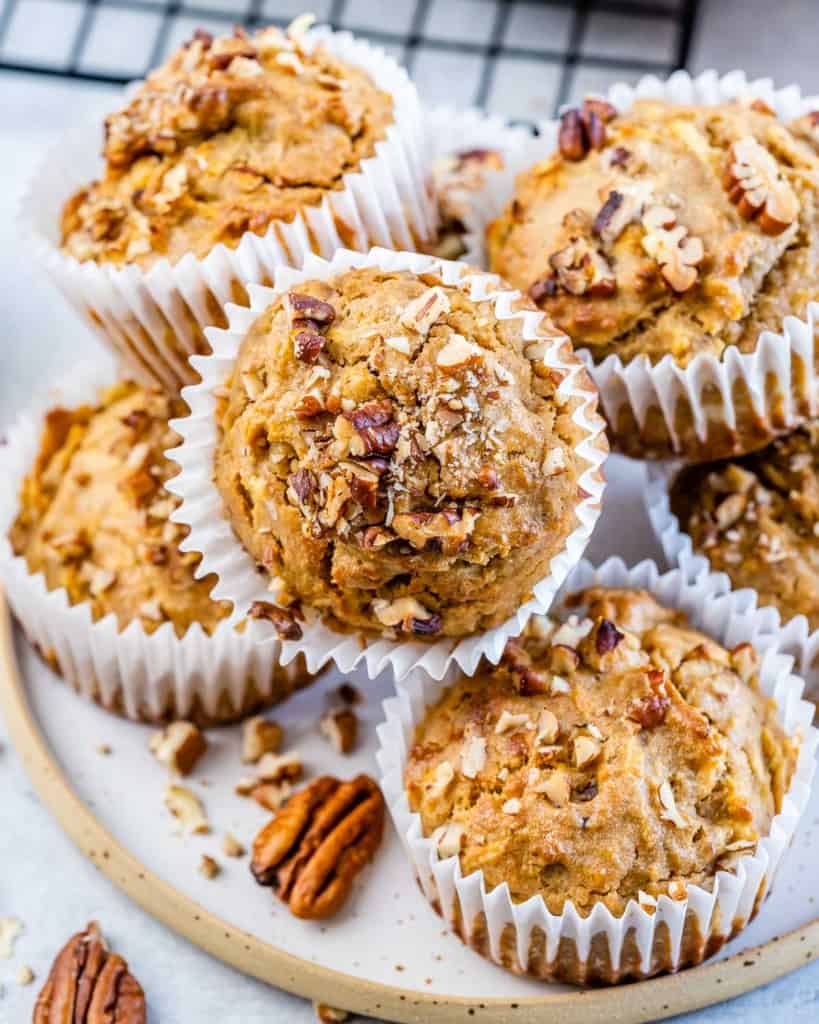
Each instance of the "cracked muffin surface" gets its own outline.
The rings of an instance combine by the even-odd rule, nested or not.
[[[652,910],[660,894],[683,900],[690,883],[709,889],[718,870],[727,869],[769,831],[795,769],[797,749],[777,721],[775,703],[759,693],[757,652],[747,643],[729,650],[689,625],[683,613],[662,606],[648,592],[592,588],[569,599],[581,612],[560,623],[544,618],[533,620],[522,637],[508,642],[502,663],[456,682],[425,714],[417,728],[404,775],[410,807],[421,815],[424,834],[433,837],[439,857],[459,855],[463,874],[482,869],[488,890],[506,881],[516,903],[540,894],[552,913],[560,913],[569,899],[583,915],[599,902],[620,915],[631,899]]]
[[[256,562],[283,583],[276,600],[314,609],[335,629],[410,634],[418,637],[461,636],[502,623],[527,599],[577,524],[577,506],[585,495],[578,482],[588,463],[575,449],[590,429],[574,421],[580,404],[593,403],[593,390],[568,341],[542,320],[537,341],[523,341],[521,318],[497,319],[494,299],[472,300],[467,286],[444,285],[437,275],[367,268],[348,271],[326,281],[307,281],[277,298],[253,324],[241,344],[222,409],[216,411],[221,433],[215,459],[215,478],[235,531]],[[589,393],[569,395],[557,390],[566,372],[548,368],[542,355],[555,344]]]
[[[720,357],[730,345],[750,353],[764,328],[780,331],[785,314],[804,315],[808,301],[819,298],[819,163],[815,150],[796,136],[759,102],[687,107],[658,100],[640,100],[622,116],[602,100],[587,100],[581,110],[568,111],[561,120],[559,150],[519,176],[512,201],[486,231],[491,268],[528,293],[578,345],[589,349],[597,362],[615,353],[624,363],[643,354],[654,364],[668,354],[682,366],[702,352]]]
[[[179,469],[163,455],[180,440],[168,424],[170,417],[184,415],[185,404],[158,391],[124,381],[103,392],[95,405],[52,409],[46,416],[39,454],[21,487],[19,513],[8,535],[15,554],[24,557],[31,573],[43,572],[48,589],[65,588],[71,605],[88,601],[95,621],[113,612],[121,630],[136,618],[149,634],[169,620],[180,637],[196,621],[209,634],[230,611],[230,605],[209,598],[216,577],[193,578],[200,555],[180,552],[178,545],[188,531],[168,518],[180,501],[163,486]]]
[[[695,552],[706,556],[714,569],[727,573],[736,588],[749,587],[757,591],[760,605],[771,605],[779,610],[783,623],[796,615],[805,615],[812,630],[819,628],[819,421],[814,420],[752,455],[736,460],[684,469],[671,486],[671,506],[683,531],[690,535]]]
[[[362,160],[371,157],[393,119],[393,100],[359,67],[339,61],[320,44],[308,53],[299,30],[285,33],[271,26],[249,35],[239,27],[233,36],[216,38],[200,31],[147,78],[124,108],[105,119],[104,175],[67,201],[62,216],[62,251],[76,259],[135,264],[147,268],[164,256],[173,264],[189,252],[201,259],[218,243],[235,247],[245,232],[264,234],[274,220],[290,221],[301,209],[320,203],[326,192],[343,187],[343,175],[358,170]],[[347,228],[337,225],[343,239]]]

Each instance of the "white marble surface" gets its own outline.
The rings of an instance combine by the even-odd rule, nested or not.
[[[148,994],[152,1021],[187,1023],[205,1020],[257,1024],[277,1021],[300,1024],[314,1020],[310,1005],[235,973],[178,938],[134,906],[75,850],[35,797],[0,720],[0,916],[17,915],[27,923],[12,961],[0,961],[0,1024],[21,1024],[29,1018],[36,990],[60,942],[90,918],[99,918],[113,942],[126,953]],[[47,282],[37,278],[18,242],[13,217],[15,198],[30,169],[70,118],[110,103],[110,91],[104,87],[69,86],[44,78],[0,75],[0,321],[2,328],[0,375],[0,429],[35,391],[80,359],[94,355],[95,344]],[[756,73],[775,72],[780,82],[800,78],[805,88],[819,90],[811,43],[817,21],[817,4],[811,0],[780,2],[777,6],[776,31],[770,31],[770,2],[715,0],[706,6],[704,27],[695,40],[694,61],[697,68],[713,64],[727,68],[743,64]],[[819,963],[742,998],[680,1019],[697,1024],[764,1020],[805,1024],[819,1020]],[[29,964],[39,977],[33,986],[21,989],[14,980],[20,964]]]

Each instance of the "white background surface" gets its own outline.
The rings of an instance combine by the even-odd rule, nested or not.
[[[135,907],[77,853],[34,796],[0,723],[0,916],[17,915],[28,925],[13,962],[0,961],[0,1024],[24,1024],[29,1018],[37,987],[62,941],[91,918],[99,918],[115,946],[126,954],[147,992],[153,1024],[193,1024],[198,1021],[299,1024],[314,1020],[310,1006],[235,973],[173,935]],[[111,91],[104,87],[69,86],[44,78],[5,75],[0,78],[0,303],[2,333],[0,371],[0,426],[7,422],[30,396],[77,361],[94,355],[95,344],[46,281],[36,277],[19,245],[12,217],[16,194],[39,156],[71,117],[110,104]],[[770,0],[712,0],[705,8],[693,51],[694,68],[743,66],[752,74],[772,74],[780,85],[797,78],[805,91],[819,91],[819,68],[814,55],[819,6],[814,0],[779,0],[772,19]],[[819,1021],[819,965],[813,965],[754,994],[684,1019],[702,1024],[759,1020],[803,1023]],[[449,97],[439,94],[446,83],[419,65],[420,88],[433,103]],[[537,92],[537,81],[522,81],[511,95],[516,111]],[[39,978],[29,989],[19,989],[14,979],[19,965],[31,964]],[[636,524],[617,543],[631,545],[645,538],[643,525]],[[495,106],[508,110],[508,99]]]

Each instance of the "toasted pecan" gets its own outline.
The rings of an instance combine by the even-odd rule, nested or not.
[[[146,1024],[146,1004],[142,988],[130,972],[126,961],[120,955],[109,953],[96,922],[91,922],[84,931],[72,936],[57,956],[34,1008],[32,1024]]]
[[[337,912],[349,894],[354,878],[373,856],[381,841],[384,823],[384,801],[378,786],[365,774],[344,783],[332,776],[322,776],[294,795],[254,840],[251,871],[259,884],[272,887],[296,917],[313,919],[328,917]]]

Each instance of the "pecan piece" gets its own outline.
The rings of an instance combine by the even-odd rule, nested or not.
[[[588,96],[580,109],[574,108],[568,110],[561,116],[558,138],[558,144],[561,155],[566,159],[574,162],[582,160],[591,149],[600,150],[605,145],[606,139],[605,125],[616,116],[617,111],[611,104],[604,100]]]
[[[315,331],[305,329],[300,331],[295,335],[294,342],[294,352],[297,359],[303,362],[312,364],[317,361],[321,352],[325,346],[326,340],[323,335]]]
[[[126,961],[121,956],[108,952],[97,923],[91,922],[85,930],[72,936],[57,956],[44,986],[38,997],[33,1014],[33,1024],[63,1024],[70,1019],[70,1024],[146,1024],[146,1004],[142,988],[130,972]]]
[[[787,181],[782,177],[776,160],[769,151],[751,136],[747,136],[734,143],[729,162],[723,177],[723,185],[728,192],[730,200],[737,206],[741,216],[748,220],[756,218],[763,232],[770,235],[780,235],[795,220],[799,212],[799,201]]]
[[[600,620],[597,630],[595,641],[598,654],[602,655],[615,649],[624,636],[610,620],[604,618]]]
[[[677,223],[676,213],[666,205],[655,205],[648,208],[643,215],[642,222],[646,232],[642,240],[642,246],[646,253],[656,260],[665,281],[677,293],[685,292],[695,284],[698,276],[697,267],[704,258],[704,247],[700,239],[690,235],[686,226]]]
[[[302,293],[291,292],[287,295],[291,312],[297,314],[296,319],[308,319],[319,325],[328,326],[335,318],[335,310],[333,306],[326,302],[315,297]]]
[[[370,401],[360,406],[352,412],[343,414],[352,424],[358,435],[357,442],[351,444],[351,453],[357,456],[378,455],[390,455],[398,443],[400,428],[393,418],[393,405],[389,399]]]
[[[593,297],[610,297],[616,290],[616,281],[613,270],[603,254],[596,250],[584,239],[577,238],[551,256],[549,262],[559,286],[567,292],[576,296],[587,294]]]
[[[381,841],[384,823],[384,801],[378,786],[367,775],[360,775],[346,783],[330,776],[322,776],[291,797],[286,805],[258,835],[254,841],[251,870],[259,885],[271,886],[296,917],[312,919],[329,917],[338,911],[348,896],[355,877],[372,858]]]
[[[263,601],[254,601],[248,613],[250,619],[261,619],[271,622],[280,638],[287,640],[299,640],[302,636],[302,628],[295,620],[291,613],[269,602]]]

